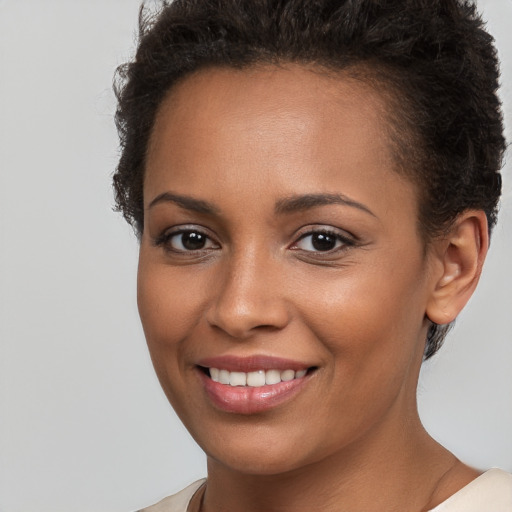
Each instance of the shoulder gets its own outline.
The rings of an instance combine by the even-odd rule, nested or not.
[[[491,469],[481,475],[445,501],[430,511],[431,512],[512,512],[512,475],[504,471],[497,469]]]
[[[139,512],[186,512],[189,502],[197,490],[203,485],[206,480],[205,479],[201,479],[188,486],[176,494],[168,497],[153,505],[140,510]]]

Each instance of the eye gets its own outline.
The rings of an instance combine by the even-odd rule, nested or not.
[[[351,240],[336,233],[324,230],[317,231],[303,234],[291,249],[298,249],[309,252],[331,252],[353,244]]]
[[[167,249],[171,251],[184,253],[187,252],[199,251],[218,248],[218,245],[208,236],[200,231],[192,229],[180,229],[182,230],[171,232],[166,232],[154,242],[158,246],[163,245]]]

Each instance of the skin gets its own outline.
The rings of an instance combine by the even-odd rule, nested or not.
[[[483,212],[468,212],[460,217],[449,235],[426,248],[417,226],[418,201],[415,186],[397,173],[387,134],[386,103],[374,89],[342,75],[331,77],[307,68],[291,65],[279,68],[261,67],[246,70],[212,69],[200,71],[173,88],[159,109],[149,146],[144,186],[145,224],[141,243],[138,283],[139,310],[154,366],[163,388],[175,410],[208,457],[208,483],[203,504],[204,511],[389,510],[429,510],[478,475],[433,441],[421,426],[416,407],[416,389],[429,320],[450,322],[464,305],[477,283],[487,244]],[[223,355],[246,356],[263,355],[292,359],[313,368],[299,394],[277,407],[255,414],[234,414],[215,407],[206,394],[196,365],[200,359]],[[311,194],[338,194],[347,200],[343,203],[308,205],[299,203],[285,211],[275,207],[287,199]],[[325,229],[343,238],[329,251],[315,251],[310,233]],[[186,228],[209,237],[202,250],[185,250],[179,230]],[[207,202],[210,208],[202,211],[176,196]]]

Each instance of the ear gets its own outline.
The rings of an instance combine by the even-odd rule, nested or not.
[[[488,248],[489,241],[486,214],[482,211],[470,210],[459,216],[447,235],[434,242],[434,288],[427,304],[426,316],[433,322],[441,325],[450,323],[454,320],[466,304],[473,293],[478,283]]]

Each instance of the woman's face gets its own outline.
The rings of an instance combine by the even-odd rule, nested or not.
[[[296,66],[244,70],[214,69],[197,73],[177,85],[162,104],[150,142],[144,186],[145,224],[141,247],[138,283],[139,308],[153,363],[166,395],[187,427],[212,460],[242,472],[268,474],[283,472],[338,455],[398,432],[416,414],[415,390],[427,327],[425,309],[433,286],[417,225],[418,204],[414,186],[395,172],[381,97],[364,84],[341,77],[331,77]]]

